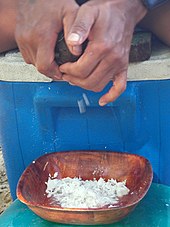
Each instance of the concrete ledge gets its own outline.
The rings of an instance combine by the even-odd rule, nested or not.
[[[170,48],[161,44],[157,44],[153,49],[151,58],[147,61],[138,63],[134,63],[129,65],[128,74],[128,81],[154,80],[161,80],[170,79]],[[34,66],[26,64],[23,59],[20,53],[15,51],[16,52],[10,52],[6,54],[4,55],[6,56],[0,56],[0,81],[27,82],[51,82],[52,80],[43,75],[38,72]]]
[[[29,64],[25,63],[20,53],[21,52],[10,52],[5,55],[6,56],[1,56],[0,59],[0,79],[1,81],[26,82],[50,82],[53,81],[49,78],[38,72],[34,66]]]

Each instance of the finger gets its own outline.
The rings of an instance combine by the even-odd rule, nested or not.
[[[63,75],[63,79],[67,81],[78,85],[86,89],[91,90],[96,92],[100,91],[105,87],[107,83],[113,79],[113,75],[115,74],[115,68],[113,68],[113,64],[108,64],[108,61],[105,59],[100,62],[99,63],[93,72],[86,78],[82,78],[76,77],[69,75]]]
[[[102,96],[99,101],[99,105],[102,106],[106,105],[107,103],[112,102],[118,98],[124,91],[126,88],[127,72],[128,71],[124,71],[117,75],[113,85],[110,89],[109,92]]]
[[[23,44],[18,44],[18,47],[22,56],[24,60],[27,64],[34,64],[34,60],[31,49],[26,45],[28,44],[22,45]]]
[[[80,7],[76,17],[73,24],[70,29],[69,32],[66,37],[66,42],[69,47],[71,52],[76,55],[80,55],[82,51],[82,45],[84,41],[88,38],[90,31],[97,18],[98,14],[97,12],[97,8],[95,7],[92,8],[87,5],[89,4],[85,4]]]
[[[64,35],[66,43],[70,51],[73,55],[79,56],[82,52],[82,47],[81,45],[75,46],[70,45],[68,41],[67,43],[67,38],[71,29],[72,25],[74,24],[75,18],[76,18],[79,7],[77,4],[75,6],[74,4],[74,8],[70,13],[70,9],[67,13],[65,13],[66,15],[63,20]]]
[[[73,46],[76,45],[80,45],[86,40],[93,25],[98,16],[98,12],[97,7],[91,7],[87,5],[89,4],[85,4],[80,7],[77,15],[73,25],[72,26],[68,35],[67,39],[66,39],[68,44]]]
[[[19,48],[19,49],[24,60],[27,64],[33,64],[33,61],[29,53],[27,52],[29,51],[24,51],[20,49],[22,48]]]
[[[55,61],[54,50],[57,38],[56,34],[52,36],[51,34],[50,38],[52,39],[46,38],[48,39],[43,39],[43,41],[38,47],[36,58],[36,67],[39,72],[51,78],[56,79],[61,79],[62,75]]]
[[[72,63],[67,63],[60,66],[60,71],[65,74],[71,75],[75,77],[84,78],[86,78],[93,72],[100,62],[105,56],[105,51],[103,51],[103,49],[102,45],[99,44],[101,43],[90,41],[92,42],[89,42],[86,49],[84,53],[76,62]]]
[[[17,45],[24,59],[27,64],[31,64],[35,65],[35,60],[37,49],[36,45],[34,45],[34,39],[31,43],[31,46],[30,43],[30,35],[32,39],[32,35],[28,32],[24,30],[26,29],[21,29],[18,27],[16,27],[15,35],[15,39],[17,43]]]

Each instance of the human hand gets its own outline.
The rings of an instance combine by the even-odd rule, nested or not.
[[[45,0],[19,0],[18,12],[17,19],[16,30],[15,35],[18,46],[22,54],[24,59],[28,64],[32,64],[36,66],[37,70],[41,73],[55,80],[61,78],[61,74],[55,61],[54,51],[59,31],[60,32],[64,27],[65,36],[67,36],[73,22],[75,18],[77,11],[79,7],[74,0],[53,0],[49,1]]]
[[[134,29],[136,25],[144,16],[147,10],[142,4],[140,0],[116,0],[112,1],[108,0],[91,0],[80,7],[76,18],[67,37],[67,43],[71,46],[70,50],[74,54],[76,54],[75,50],[79,49],[84,41],[88,38],[89,41],[84,53],[76,63],[67,63],[60,66],[60,71],[64,74],[62,79],[83,88],[97,92],[101,91],[107,85],[109,81],[113,81],[113,85],[109,91],[105,95],[100,98],[99,103],[102,106],[115,100],[126,88],[127,73],[129,58],[129,53]]]

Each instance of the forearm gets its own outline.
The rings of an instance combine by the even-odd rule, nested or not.
[[[0,40],[0,52],[3,52],[17,47],[15,40],[14,34],[16,22],[16,18],[17,4],[18,0],[0,0],[0,33],[1,31]]]

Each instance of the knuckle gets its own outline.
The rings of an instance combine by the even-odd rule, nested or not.
[[[119,54],[115,53],[114,58],[113,56],[113,61],[116,63],[120,63],[122,61],[121,58]]]
[[[77,11],[79,7],[76,5],[72,6],[70,2],[70,4],[69,7],[66,7],[63,13],[63,20],[67,20],[72,16],[77,14]]]
[[[106,53],[110,52],[113,48],[113,43],[111,41],[105,40],[99,43],[95,43],[97,44],[93,46],[94,50],[99,51],[101,53]]]
[[[109,51],[110,52],[112,50],[113,46],[113,42],[110,40],[105,40],[105,42],[104,40],[102,44],[104,51],[108,52]]]
[[[92,1],[88,1],[87,4],[85,4],[81,5],[81,9],[80,10],[83,14],[84,16],[86,13],[93,16],[94,17],[98,15],[99,11],[98,7],[96,7],[96,3],[95,5]]]
[[[76,21],[75,22],[73,26],[73,29],[76,33],[76,31],[80,32],[85,33],[87,32],[89,28],[88,28],[89,26],[86,19],[85,21],[84,18],[80,17],[82,18],[78,18],[80,19]],[[84,13],[87,12],[88,12],[88,8],[90,8],[84,4],[84,6],[83,4],[81,9]]]
[[[100,49],[104,52],[106,52],[110,51],[113,47],[113,43],[112,42],[108,40],[104,40],[100,45]]]
[[[85,21],[81,20],[80,21],[75,24],[74,23],[73,30],[74,32],[83,33],[83,34],[87,32],[88,31],[88,27]]]
[[[123,70],[124,68],[124,63],[121,57],[118,55],[114,53],[114,55],[110,56],[110,57],[105,59],[106,64],[109,65],[114,66],[115,72],[114,70],[115,73],[119,71],[120,69]]]
[[[20,46],[19,49],[25,62],[28,64],[33,64],[33,63],[30,58],[28,54],[27,53],[27,52],[24,47]]]
[[[42,74],[46,75],[49,74],[49,67],[47,65],[43,64],[36,64],[36,67],[38,71]]]
[[[25,62],[28,64],[32,64],[30,60],[28,58],[24,57],[23,57]]]
[[[122,51],[115,48],[112,54],[113,54],[113,58],[114,62],[122,63],[124,59],[124,54],[122,54]]]

